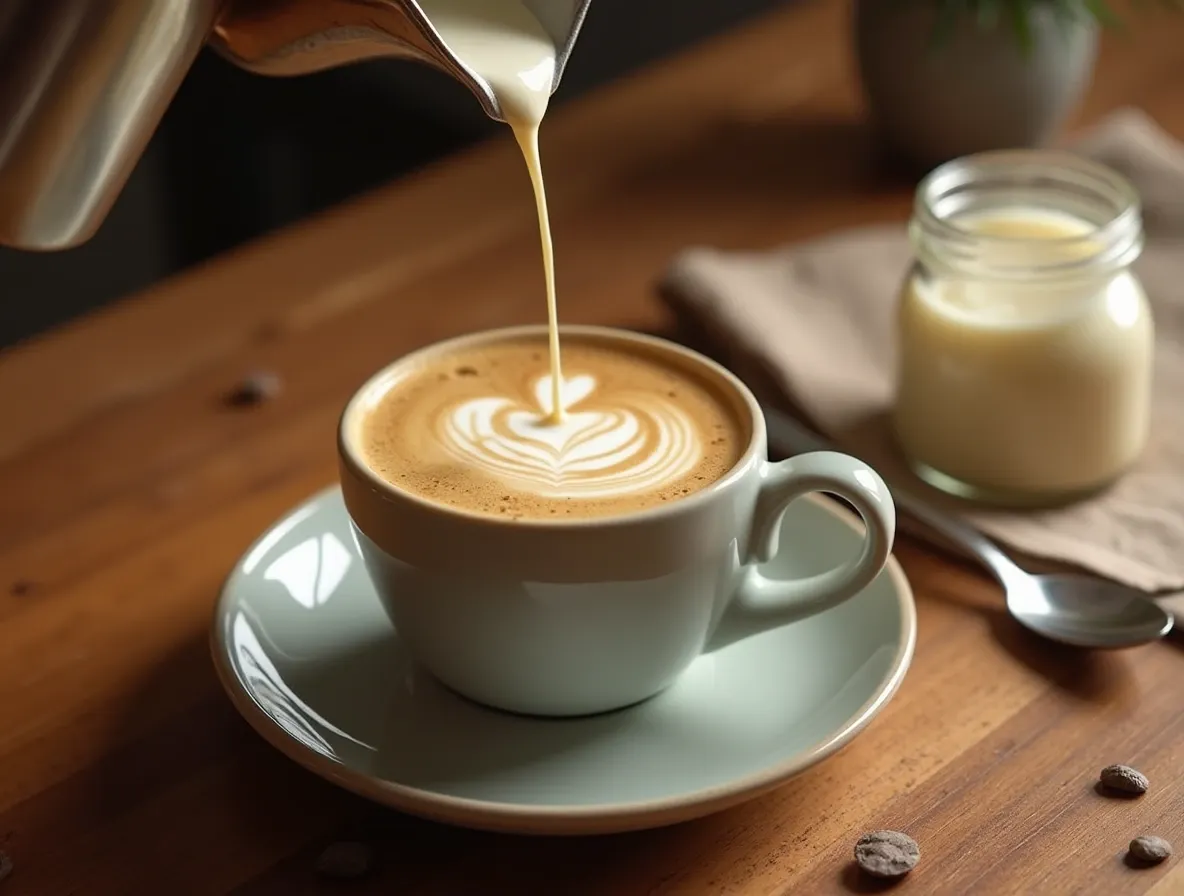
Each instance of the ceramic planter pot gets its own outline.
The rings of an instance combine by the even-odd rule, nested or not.
[[[958,156],[991,149],[1038,146],[1055,136],[1089,85],[1096,57],[1098,27],[1091,21],[1066,23],[1047,9],[1035,8],[1030,15],[1032,44],[1026,53],[1006,20],[993,27],[979,25],[971,15],[962,15],[944,43],[935,47],[932,42],[938,4],[921,0],[854,0],[854,42],[861,80],[874,126],[890,148],[915,163],[929,167]]]

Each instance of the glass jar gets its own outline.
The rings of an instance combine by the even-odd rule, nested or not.
[[[956,159],[934,170],[919,186],[909,233],[916,259],[901,292],[898,317],[898,377],[893,422],[898,443],[919,476],[943,490],[988,503],[1012,505],[1056,504],[1099,489],[1119,476],[1139,455],[1148,437],[1154,329],[1145,293],[1130,267],[1144,247],[1138,193],[1124,178],[1107,167],[1070,154],[1050,151],[1002,151]]]

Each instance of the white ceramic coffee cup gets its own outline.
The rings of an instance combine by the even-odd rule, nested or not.
[[[431,346],[393,363],[366,382],[350,400],[341,418],[338,441],[343,495],[364,562],[398,634],[420,664],[451,689],[480,703],[520,713],[554,716],[590,714],[634,704],[664,690],[701,653],[828,609],[856,594],[876,577],[889,556],[895,532],[895,508],[884,481],[865,463],[841,453],[817,452],[778,462],[768,461],[765,423],[755,398],[734,375],[701,355],[663,340],[607,328],[571,327],[562,332],[640,345],[679,367],[713,379],[733,401],[746,427],[742,457],[725,476],[702,490],[669,504],[607,518],[517,521],[465,512],[398,489],[368,469],[358,442],[365,415],[407,368],[459,348],[545,331],[537,326],[479,333]],[[758,566],[779,551],[780,520],[789,502],[818,490],[840,495],[853,505],[866,523],[862,551],[842,565],[820,575],[789,581],[766,578]]]

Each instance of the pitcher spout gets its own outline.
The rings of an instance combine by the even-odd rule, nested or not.
[[[327,0],[241,0],[229,6],[215,27],[211,43],[218,52],[242,68],[262,74],[278,76],[302,74],[371,58],[406,58],[418,61],[443,71],[467,87],[491,119],[505,121],[505,114],[489,82],[466,63],[450,44],[446,22],[461,15],[492,18],[498,4],[528,9],[554,43],[556,51],[552,91],[557,87],[591,0]]]

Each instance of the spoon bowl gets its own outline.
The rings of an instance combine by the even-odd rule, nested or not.
[[[1006,602],[1011,615],[1030,629],[1052,640],[1073,646],[1097,648],[1121,648],[1135,646],[1159,639],[1171,630],[1174,620],[1172,614],[1139,591],[1122,584],[1083,574],[1055,574],[1035,575],[1024,573],[1026,580],[1014,579],[1006,585]]]

